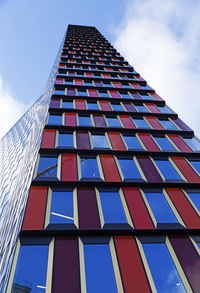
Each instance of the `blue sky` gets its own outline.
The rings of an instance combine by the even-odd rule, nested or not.
[[[63,36],[68,24],[92,25],[97,27],[104,35],[125,57],[141,74],[148,82],[189,125],[200,135],[197,118],[199,101],[198,88],[200,72],[199,50],[200,20],[199,22],[200,8],[199,1],[175,0],[169,0],[165,2],[161,0],[104,0],[100,1],[94,0],[75,1],[57,0],[0,0],[0,36],[1,40],[0,53],[0,124],[0,136],[4,134],[22,114],[40,95],[44,88]],[[190,102],[190,111],[186,105],[188,98]]]

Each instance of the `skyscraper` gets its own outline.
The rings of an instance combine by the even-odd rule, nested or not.
[[[167,106],[163,100],[94,27],[69,25],[44,93],[1,141],[1,170],[0,225],[1,229],[0,256],[1,281],[0,292],[51,292],[56,293],[75,292],[199,292],[200,248],[200,156],[200,143],[190,128]]]

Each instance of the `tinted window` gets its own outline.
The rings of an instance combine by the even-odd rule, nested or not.
[[[131,159],[118,159],[119,164],[123,174],[125,180],[126,179],[141,179],[141,176],[136,166],[135,162]]]
[[[172,165],[168,160],[155,160],[156,163],[158,167],[165,179],[166,180],[182,180],[180,176],[179,176],[177,172]]]
[[[121,127],[121,125],[118,119],[116,118],[114,118],[106,117],[108,125],[110,126],[108,127]]]
[[[79,114],[79,125],[82,126],[92,126],[92,124],[90,116],[80,116]]]
[[[136,106],[135,104],[135,108],[136,108],[138,112],[149,112],[145,106]]]
[[[60,115],[50,115],[48,120],[48,124],[50,124],[61,125],[62,123],[62,116]]]
[[[39,164],[37,172],[37,177],[46,177],[48,178],[57,177],[57,157],[42,157],[41,155],[39,162]]]
[[[165,128],[166,129],[170,129],[168,130],[173,129],[177,130],[177,128],[171,121],[165,120],[160,120],[160,122]]]
[[[93,179],[98,178],[100,177],[99,173],[98,166],[96,158],[81,157],[80,161],[81,165],[81,177],[82,179],[87,178]]]
[[[94,148],[109,148],[106,138],[104,135],[92,135],[92,140]]]
[[[163,107],[158,107],[162,113],[166,113],[169,114],[173,113],[166,105]]]
[[[147,124],[145,120],[141,119],[134,119],[134,123],[136,124],[137,128],[147,128],[145,129],[150,128],[148,124]]]
[[[83,96],[88,96],[87,92],[83,90],[78,90],[78,95]]]
[[[124,136],[124,139],[128,147],[128,149],[132,150],[130,149],[138,150],[136,149],[140,150],[144,150],[143,149],[137,138],[138,137],[132,136]]]
[[[154,137],[155,141],[157,142],[161,149],[161,150],[166,151],[176,151],[176,150],[169,141],[166,137]]]
[[[197,161],[193,160],[195,161],[190,160],[191,165],[196,169],[199,174],[200,174],[200,161]]]
[[[59,137],[58,144],[59,147],[73,147],[73,134],[71,133],[59,133]]]
[[[197,139],[193,137],[194,138],[184,138],[184,139],[194,151],[200,151],[200,143]]]
[[[99,110],[98,104],[96,103],[91,103],[87,102],[88,109],[91,110],[89,109],[94,110]]]
[[[68,108],[73,109],[73,102],[71,101],[63,101],[62,104],[62,108]]]
[[[112,104],[112,107],[114,111],[124,111],[123,107],[119,104]]]

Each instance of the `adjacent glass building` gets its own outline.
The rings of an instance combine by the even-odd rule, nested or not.
[[[0,224],[0,292],[13,293],[23,292],[40,293],[44,292],[61,293],[103,293],[192,292],[200,292],[200,143],[190,128],[167,106],[165,102],[110,44],[95,27],[69,25],[49,79],[45,92],[1,141],[0,156],[1,163]]]

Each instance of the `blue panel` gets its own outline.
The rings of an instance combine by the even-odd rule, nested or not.
[[[173,130],[171,129],[177,130],[177,128],[171,121],[165,120],[159,120],[161,124],[162,124],[165,129],[166,129]]]
[[[137,138],[138,137],[132,136],[123,136],[125,141],[127,145],[129,150],[133,149],[134,150],[143,150],[143,149],[140,143]]]
[[[114,111],[124,111],[123,106],[122,108],[121,104],[112,104],[112,107]]]
[[[73,149],[73,134],[71,133],[59,133],[58,147],[72,147]]]
[[[193,137],[194,138],[184,138],[184,140],[185,140],[188,145],[189,143],[189,145],[194,151],[198,151],[199,153],[200,149],[200,143],[197,139]]]
[[[196,169],[199,174],[200,174],[200,161],[197,161],[193,160],[195,161],[190,160],[191,165]]]
[[[100,195],[101,203],[103,211],[104,219],[105,223],[127,223],[127,221],[120,197],[119,192],[113,191],[112,192],[106,191],[99,191]]]
[[[21,246],[18,258],[18,260],[13,283],[13,289],[19,287],[23,288],[24,287],[28,288],[27,291],[18,291],[21,292],[42,293],[45,292],[46,284],[47,265],[48,259],[48,245],[28,245],[26,246]]]
[[[63,101],[62,104],[62,108],[73,109],[73,102],[71,101]]]
[[[57,177],[57,161],[58,161],[57,157],[42,157],[41,155],[38,168],[37,173],[37,177],[48,177],[52,178],[53,177]]]
[[[106,138],[104,135],[92,135],[92,140],[94,148],[109,148]]]
[[[183,285],[179,275],[173,262],[170,255],[165,243],[143,243],[142,246],[144,250],[147,261],[152,275],[155,286],[158,292],[169,293],[167,292],[179,293],[186,292]]]
[[[182,180],[182,179],[178,174],[172,165],[168,160],[155,160],[156,163],[161,172],[166,180]]]
[[[177,223],[178,221],[176,218],[169,205],[163,194],[164,193],[159,192],[157,193],[145,192],[146,197],[149,204],[156,220],[158,224],[159,223]]]
[[[122,127],[118,119],[116,118],[106,117],[108,125],[110,126],[108,127]]]
[[[80,116],[79,114],[79,125],[82,126],[92,126],[92,124],[90,116]]]
[[[99,110],[99,107],[97,103],[93,103],[87,102],[88,109],[91,110]]]
[[[188,195],[200,213],[200,192],[198,193],[187,192]]]
[[[109,245],[110,244],[85,244],[84,247],[85,266],[86,280],[86,287],[87,293],[118,293],[114,272]]]
[[[156,141],[163,151],[176,151],[176,150],[166,137],[154,137],[155,141]]]
[[[82,90],[79,89],[78,91],[78,95],[83,96],[88,96],[88,95],[86,91]]]
[[[136,108],[138,112],[149,112],[146,107],[142,106],[136,106],[135,104],[135,108]]]
[[[110,98],[110,96],[106,90],[105,92],[99,91],[99,96],[103,98],[103,97],[106,98]]]
[[[54,191],[53,189],[52,194],[51,206],[50,215],[50,223],[72,223],[74,222],[73,207],[73,191]]]
[[[134,123],[136,124],[137,128],[143,128],[147,129],[150,128],[148,124],[147,124],[145,120],[141,119],[134,119]]]
[[[125,93],[120,93],[121,97],[124,99],[132,99],[132,98],[129,94]]]
[[[98,167],[96,159],[97,158],[93,158],[81,157],[80,161],[81,163],[81,178],[88,178],[93,179],[100,178]]]
[[[164,113],[169,114],[173,113],[166,105],[163,107],[158,107],[161,112]]]
[[[142,178],[136,166],[134,161],[131,159],[118,159],[119,164],[122,171],[123,175],[125,179],[142,179]]]
[[[62,123],[62,116],[60,115],[50,115],[48,120],[48,124],[61,125]]]
[[[152,100],[152,97],[148,95],[141,94],[139,95],[143,98],[141,99],[148,100]]]
[[[197,244],[200,250],[200,242],[197,242]]]

